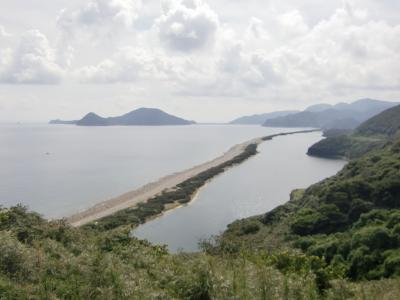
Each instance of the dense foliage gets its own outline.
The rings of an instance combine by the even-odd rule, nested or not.
[[[27,212],[24,207],[14,207],[10,209],[0,209],[0,299],[320,299],[346,299],[356,297],[361,289],[372,288],[371,295],[377,291],[370,286],[352,285],[345,281],[319,257],[291,252],[278,252],[272,255],[264,251],[241,251],[237,253],[226,252],[218,254],[201,253],[169,255],[164,247],[154,246],[129,236],[129,228],[123,227],[103,232],[72,228],[63,222],[47,222],[35,214]],[[383,282],[390,293],[400,294],[397,289],[399,281]]]

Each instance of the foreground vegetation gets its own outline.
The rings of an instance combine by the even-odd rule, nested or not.
[[[205,251],[195,254],[168,254],[164,247],[154,246],[129,236],[130,228],[122,227],[113,230],[102,232],[73,228],[62,222],[47,222],[34,213],[29,213],[22,207],[0,210],[0,299],[322,299],[374,299],[386,295],[389,300],[399,295],[400,280],[388,280],[376,282],[351,283],[343,279],[340,273],[333,268],[328,267],[324,259],[310,255],[305,255],[295,251],[270,253],[266,250],[251,251],[244,249],[238,251],[212,252],[210,244],[205,244]],[[364,292],[369,297],[362,297]]]

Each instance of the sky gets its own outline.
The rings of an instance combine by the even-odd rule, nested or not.
[[[106,116],[119,115],[141,107],[156,107],[185,118],[202,122],[224,122],[243,115],[290,109],[302,109],[316,103],[351,102],[364,97],[400,102],[400,1],[394,0],[152,0],[0,0],[0,122],[45,122],[51,119],[78,119],[90,111]]]

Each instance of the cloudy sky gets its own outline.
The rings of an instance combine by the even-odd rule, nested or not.
[[[332,103],[368,97],[389,100],[400,100],[400,1],[395,0],[190,0],[0,0],[0,121],[46,121],[52,118],[77,119],[91,110],[105,116],[122,114],[139,107],[157,107],[186,118],[204,122],[226,121],[241,115],[285,109],[300,109],[312,104],[322,102]]]

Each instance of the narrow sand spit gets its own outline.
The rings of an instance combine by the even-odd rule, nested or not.
[[[211,168],[216,167],[234,158],[244,152],[247,146],[251,144],[255,144],[259,145],[264,140],[261,138],[256,138],[249,141],[234,146],[221,156],[215,159],[183,171],[166,176],[146,185],[117,197],[100,203],[86,210],[71,216],[66,220],[73,226],[78,227],[110,215],[122,210],[133,207],[139,203],[144,202],[166,190],[174,188],[179,184]]]
[[[135,207],[137,204],[145,202],[166,190],[172,189],[181,183],[197,175],[214,167],[216,167],[236,157],[244,152],[247,146],[254,144],[258,145],[263,142],[279,136],[320,131],[319,129],[313,129],[309,130],[305,130],[274,134],[269,136],[257,138],[248,141],[234,146],[221,156],[215,159],[183,171],[175,173],[159,179],[153,182],[115,198],[102,202],[86,210],[70,216],[67,220],[72,226],[78,227],[100,219],[125,209]]]

